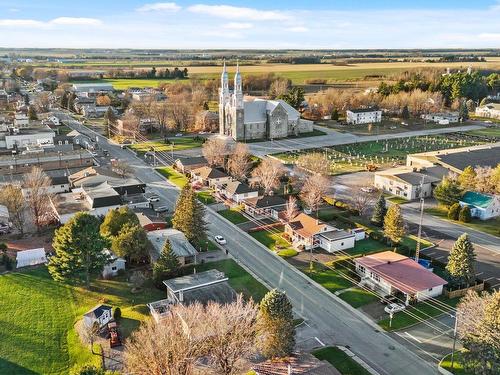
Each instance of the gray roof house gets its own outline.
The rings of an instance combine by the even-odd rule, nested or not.
[[[154,262],[158,259],[166,241],[170,241],[172,249],[177,256],[181,265],[187,265],[195,262],[195,258],[198,253],[197,251],[181,231],[171,228],[151,231],[147,233],[148,238],[153,246],[151,257]]]

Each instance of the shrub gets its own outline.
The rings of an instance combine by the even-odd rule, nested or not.
[[[450,207],[448,211],[448,219],[453,220],[458,220],[459,218],[459,214],[461,210],[461,207],[459,203],[456,203],[451,206]]]
[[[385,238],[384,237],[381,233],[377,232],[371,232],[370,234],[369,232],[369,237],[374,240],[377,241],[381,241]]]
[[[467,223],[471,221],[471,211],[469,207],[468,206],[464,206],[460,211],[458,219],[462,222]]]
[[[278,253],[278,255],[284,258],[288,258],[296,256],[298,253],[296,250],[292,249],[283,249],[285,250],[280,250]]]
[[[410,248],[408,246],[404,245],[399,245],[398,248],[398,253],[409,256],[410,254]]]
[[[120,307],[115,307],[113,314],[113,317],[115,321],[116,321],[120,320],[122,313],[121,315],[121,311]]]

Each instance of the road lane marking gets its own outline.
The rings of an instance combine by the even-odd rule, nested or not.
[[[411,338],[419,343],[423,344],[421,343],[424,343],[417,338],[409,333],[405,331],[405,334],[409,336]]]

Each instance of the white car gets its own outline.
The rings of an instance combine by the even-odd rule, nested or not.
[[[158,213],[168,212],[166,211],[168,211],[168,207],[166,206],[160,206],[155,208],[154,207],[154,211]]]
[[[365,187],[361,188],[361,191],[367,193],[371,193],[375,192],[375,188],[371,187]]]
[[[159,197],[155,195],[152,195],[150,196],[146,199],[150,202],[159,202],[160,200],[160,198]]]
[[[385,307],[384,310],[386,313],[391,314],[405,310],[406,306],[402,304],[398,303],[391,303]]]
[[[175,134],[175,137],[182,137],[183,135],[183,133],[179,133]]]
[[[218,235],[214,237],[215,240],[218,244],[223,245],[227,244],[227,242],[224,237],[223,237],[219,235]]]

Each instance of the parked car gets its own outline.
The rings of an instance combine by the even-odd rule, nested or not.
[[[217,243],[221,245],[223,245],[227,244],[227,242],[224,237],[220,236],[221,235],[216,235],[214,238]]]
[[[405,310],[406,306],[402,304],[398,303],[391,303],[385,307],[384,310],[386,313],[391,314]]]
[[[154,210],[155,212],[160,213],[166,212],[168,211],[168,207],[166,206],[157,206],[159,207],[155,207]]]
[[[158,202],[160,201],[160,197],[156,195],[152,195],[148,197],[147,196],[147,200],[150,202]]]
[[[183,135],[183,133],[179,133],[175,134],[175,137],[182,137]]]

